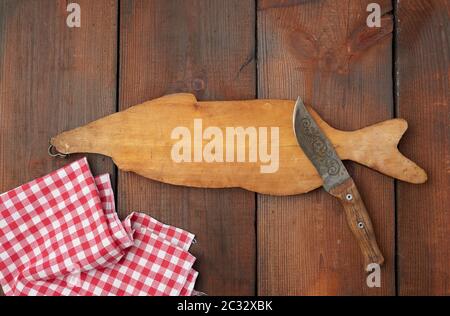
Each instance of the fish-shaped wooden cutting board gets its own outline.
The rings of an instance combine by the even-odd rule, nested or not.
[[[322,186],[322,179],[297,143],[292,126],[292,117],[295,101],[288,100],[204,101],[198,102],[193,94],[182,93],[169,95],[140,104],[61,134],[51,139],[51,144],[62,154],[81,153],[98,153],[111,157],[120,169],[134,172],[148,178],[177,185],[211,188],[239,187],[264,194],[279,195],[290,195],[304,193]],[[398,142],[407,128],[407,122],[402,119],[393,119],[354,131],[343,131],[335,129],[322,120],[316,112],[308,108],[317,123],[331,141],[342,160],[352,160],[395,178],[412,183],[424,183],[427,178],[425,171],[400,153],[397,148]]]

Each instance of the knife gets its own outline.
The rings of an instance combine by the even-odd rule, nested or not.
[[[384,261],[383,256],[378,247],[372,224],[368,213],[354,182],[335,150],[332,144],[314,120],[299,97],[296,102],[293,115],[293,122],[294,132],[298,143],[306,155],[317,170],[323,181],[323,188],[333,196],[339,199],[344,209],[348,225],[358,243],[364,257],[366,268],[370,263],[375,263],[381,265]]]

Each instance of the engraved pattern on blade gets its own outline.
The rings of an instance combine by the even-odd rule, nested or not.
[[[327,191],[346,180],[350,177],[346,169],[331,143],[308,112],[299,96],[294,108],[293,119],[294,132],[300,146],[306,155],[315,167],[324,181],[323,187]]]

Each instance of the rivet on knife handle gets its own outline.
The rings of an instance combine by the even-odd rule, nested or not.
[[[348,225],[359,244],[364,257],[366,267],[372,263],[376,263],[380,265],[384,262],[383,256],[377,244],[372,224],[369,215],[353,180],[350,178],[343,183],[331,189],[329,193],[339,199],[343,205]]]

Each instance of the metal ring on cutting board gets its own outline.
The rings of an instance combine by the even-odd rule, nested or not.
[[[66,154],[63,154],[57,151],[55,147],[51,144],[50,145],[48,149],[48,152],[49,156],[54,157],[65,158],[69,155]]]

